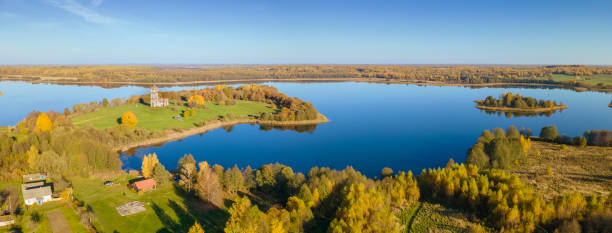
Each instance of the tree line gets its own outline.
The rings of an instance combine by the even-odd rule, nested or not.
[[[294,172],[290,167],[278,164],[268,164],[254,170],[249,166],[241,170],[236,166],[229,168],[196,161],[192,155],[186,155],[178,162],[179,187],[198,196],[204,201],[221,206],[228,197],[233,202],[228,211],[230,215],[223,231],[227,233],[248,232],[319,232],[339,233],[344,232],[403,232],[404,228],[397,218],[399,213],[414,205],[422,198],[465,210],[474,214],[483,221],[471,228],[469,232],[485,232],[485,227],[502,232],[532,232],[539,230],[565,232],[568,227],[579,228],[585,232],[605,232],[611,229],[612,211],[612,195],[584,197],[577,193],[557,197],[547,202],[530,187],[523,183],[515,176],[498,169],[481,170],[475,165],[457,164],[451,161],[443,168],[423,170],[417,178],[410,172],[394,172],[386,167],[376,179],[367,178],[350,167],[340,170],[314,167],[306,174]],[[265,197],[266,201],[262,202],[252,196]]]
[[[587,146],[585,145],[608,147],[612,146],[612,131],[603,129],[601,130],[586,130],[582,136],[570,137],[564,134],[560,135],[555,125],[543,127],[539,136],[542,139],[551,142],[563,144],[574,145],[582,147]]]
[[[606,66],[561,65],[557,66],[527,66],[463,65],[253,65],[251,66],[6,66],[0,67],[0,75],[11,78],[35,81],[41,81],[40,77],[70,77],[82,82],[133,82],[140,83],[163,82],[171,83],[200,81],[294,79],[339,79],[366,78],[384,80],[407,81],[426,81],[465,84],[496,83],[530,83],[555,84],[570,87],[583,87],[603,89],[611,89],[612,85],[601,83],[590,87],[587,83],[574,81],[554,81],[553,75],[587,76],[601,74],[608,75],[612,74],[612,67]]]
[[[60,183],[64,180],[63,177],[72,175],[85,176],[98,172],[115,171],[120,169],[121,163],[111,146],[113,139],[102,131],[83,128],[76,128],[71,125],[71,121],[63,114],[59,114],[52,111],[47,113],[33,112],[15,126],[4,127],[0,128],[0,180],[18,180],[20,175],[34,172],[48,172],[52,178]]]
[[[423,170],[418,180],[423,196],[430,196],[434,199],[447,204],[471,211],[484,218],[486,222],[501,232],[561,232],[565,233],[574,232],[607,232],[612,230],[612,194],[606,197],[594,196],[587,198],[578,193],[559,196],[548,202],[544,200],[530,187],[521,182],[518,177],[496,169],[480,171],[476,165],[452,164],[444,168]]]
[[[416,203],[420,195],[416,180],[412,173],[386,173],[378,180],[369,179],[350,167],[340,171],[315,167],[307,174],[295,173],[290,167],[278,164],[267,164],[255,170],[248,166],[242,170],[236,166],[225,169],[219,165],[211,165],[206,162],[196,162],[192,155],[186,155],[179,161],[177,170],[180,177],[179,183],[180,187],[199,196],[204,201],[221,206],[226,197],[231,197],[234,201],[229,210],[230,217],[225,226],[226,233],[250,232],[399,232],[402,228],[396,215],[399,211]],[[257,204],[247,197],[251,195],[263,196],[275,202]]]

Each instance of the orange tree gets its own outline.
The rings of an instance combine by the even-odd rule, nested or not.
[[[124,113],[123,113],[121,117],[121,124],[124,125],[131,127],[129,128],[134,128],[137,124],[138,123],[138,119],[136,118],[135,114],[129,111]]]

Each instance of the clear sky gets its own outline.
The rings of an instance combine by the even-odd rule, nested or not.
[[[262,0],[241,1],[233,0],[196,1],[178,0],[153,1],[124,0],[0,0],[0,64],[229,64],[345,63],[372,64],[385,63],[412,64],[612,64],[612,1],[489,0],[485,1],[433,0],[428,1],[392,0],[362,1],[358,0],[313,0],[305,1],[283,0],[276,1]]]

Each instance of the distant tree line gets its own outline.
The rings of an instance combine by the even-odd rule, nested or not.
[[[534,98],[530,97],[525,97],[518,93],[516,95],[510,92],[501,95],[501,99],[497,99],[492,96],[488,96],[485,100],[479,103],[479,105],[493,107],[497,107],[520,108],[551,108],[555,106],[559,106],[563,104],[558,104],[554,101],[550,100],[538,100]]]
[[[553,125],[542,128],[540,135],[539,135],[541,139],[546,140],[552,142],[571,145],[584,146],[588,145],[595,146],[609,147],[612,146],[612,131],[603,129],[601,130],[590,130],[585,131],[583,135],[574,137],[569,137],[564,134],[560,135],[557,130],[557,127]]]
[[[398,81],[425,81],[464,84],[499,83],[530,83],[555,84],[570,87],[583,87],[603,89],[610,89],[612,85],[602,83],[592,86],[574,80],[566,81],[554,81],[552,77],[556,74],[578,76],[587,76],[601,74],[612,75],[612,67],[606,66],[591,66],[573,65],[551,66],[511,66],[477,65],[472,66],[462,65],[254,65],[250,66],[6,66],[0,67],[0,75],[11,78],[25,80],[38,81],[44,76],[77,78],[79,82],[131,82],[142,83],[163,82],[172,83],[176,82],[240,80],[299,79],[312,79],[365,78]]]

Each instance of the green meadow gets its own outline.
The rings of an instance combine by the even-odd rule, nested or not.
[[[123,175],[113,180],[115,184],[111,186],[103,186],[104,180],[80,178],[73,180],[74,192],[76,198],[81,201],[93,211],[96,217],[93,221],[94,226],[102,232],[132,232],[136,233],[157,232],[187,232],[196,219],[202,225],[206,232],[223,232],[223,227],[229,216],[225,207],[220,208],[214,208],[203,202],[194,194],[186,193],[171,182],[158,186],[156,190],[148,191],[141,195],[127,187],[130,179],[129,175]],[[126,216],[120,216],[115,208],[132,201],[138,201],[145,206],[146,211]]]
[[[206,102],[206,108],[195,108],[196,114],[181,121],[174,119],[175,116],[182,116],[182,112],[188,109],[185,106],[173,105],[161,108],[152,108],[144,104],[128,104],[114,107],[102,108],[96,111],[76,116],[71,119],[73,124],[78,127],[92,126],[98,129],[103,129],[119,125],[119,119],[124,112],[130,111],[134,113],[138,120],[137,128],[145,128],[154,131],[175,128],[189,128],[197,124],[224,116],[230,113],[235,117],[258,116],[265,112],[274,112],[270,105],[265,103],[260,102],[236,100],[235,105],[217,105],[216,103]]]
[[[553,81],[563,82],[572,81],[577,81],[575,82],[581,83],[587,86],[595,86],[599,84],[599,83],[603,83],[605,85],[612,85],[612,75],[603,75],[597,74],[599,75],[582,76],[578,76],[578,79],[576,76],[570,75],[557,74],[553,74],[553,78],[552,76]]]

